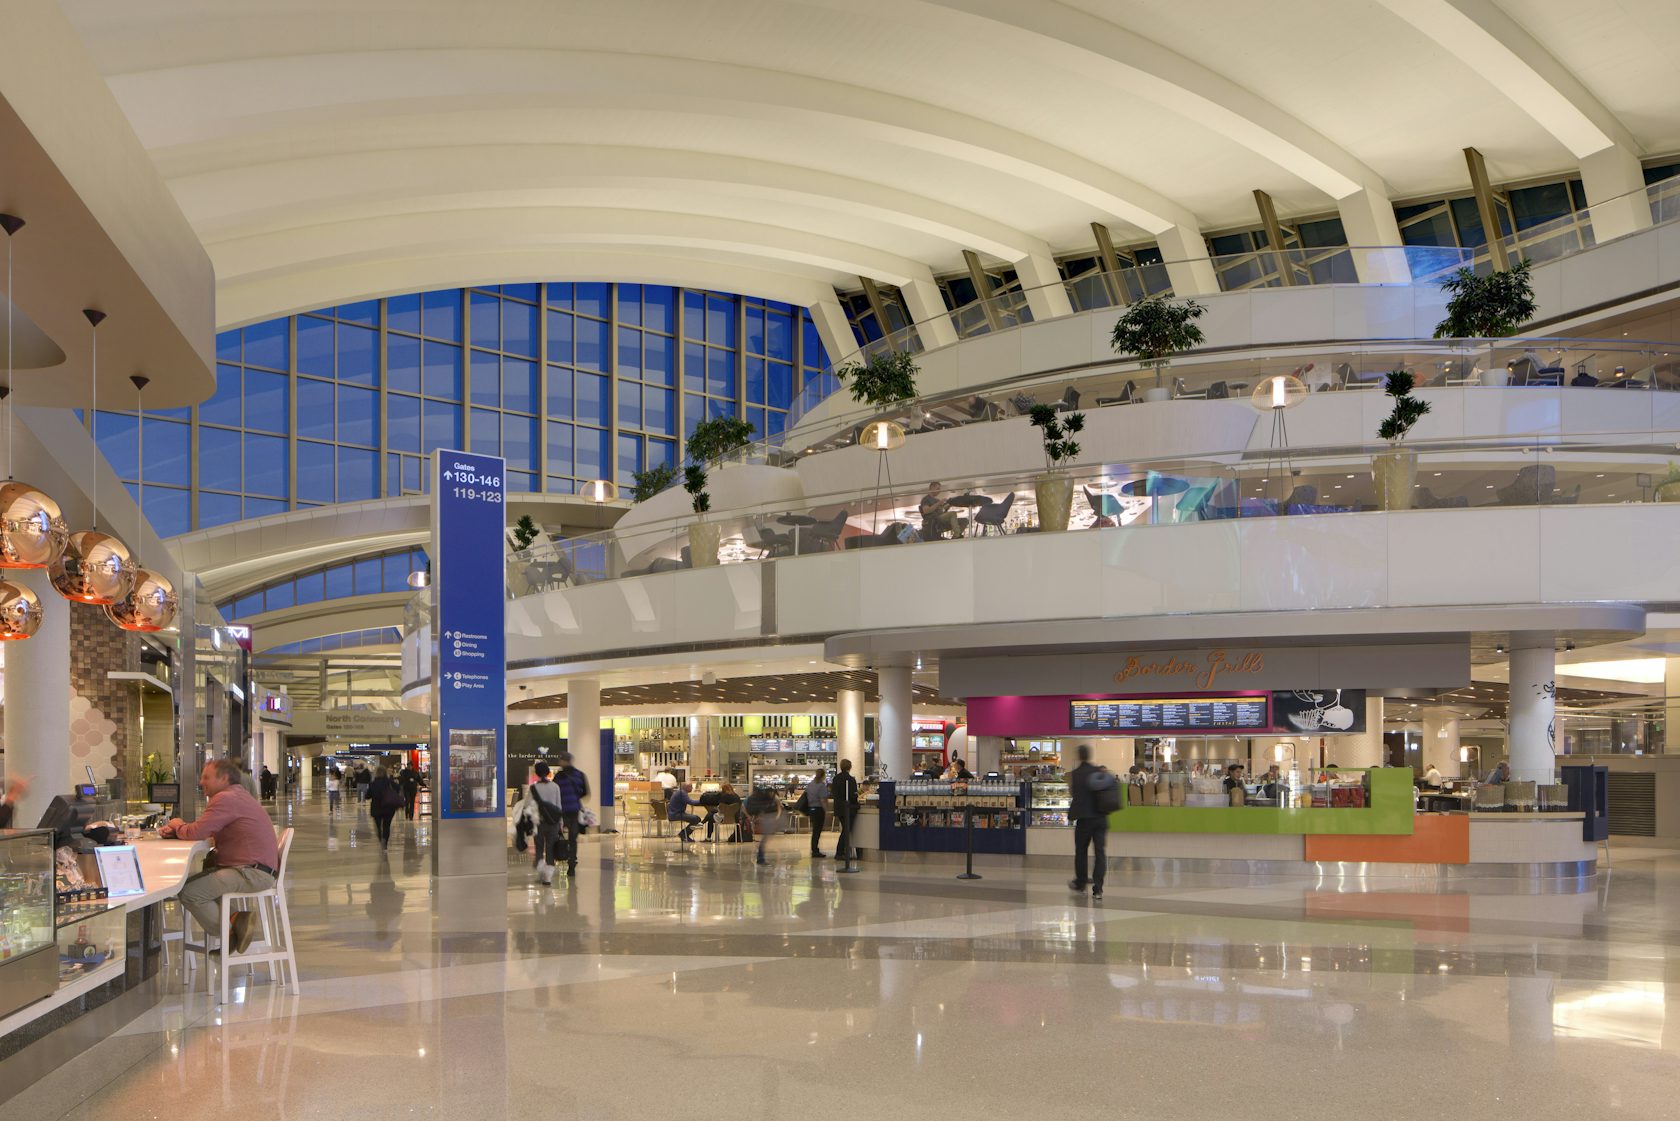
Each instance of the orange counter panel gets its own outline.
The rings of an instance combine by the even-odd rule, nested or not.
[[[1409,835],[1310,835],[1305,838],[1305,859],[1311,861],[1466,864],[1469,857],[1469,815],[1419,815],[1414,822],[1414,832]]]

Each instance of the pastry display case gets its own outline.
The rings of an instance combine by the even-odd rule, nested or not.
[[[1068,781],[1063,780],[1033,780],[1030,785],[1029,827],[1063,827],[1070,826],[1071,789]]]
[[[55,942],[56,897],[54,880],[55,858],[50,831],[45,830],[0,831],[0,1018],[55,992],[59,984]]]

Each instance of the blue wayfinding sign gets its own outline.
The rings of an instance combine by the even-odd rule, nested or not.
[[[435,682],[438,740],[434,754],[434,788],[440,792],[437,811],[442,818],[502,817],[505,785],[505,653],[504,461],[500,458],[439,449],[433,454],[433,586],[437,604]]]

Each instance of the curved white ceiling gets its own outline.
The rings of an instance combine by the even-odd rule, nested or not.
[[[224,325],[361,295],[482,280],[628,276],[727,286],[806,303],[860,274],[901,284],[960,265],[963,248],[1006,261],[1089,246],[1091,221],[1110,224],[1118,241],[1147,239],[1170,229],[1255,224],[1252,189],[1268,190],[1285,214],[1327,212],[1360,190],[1391,199],[1465,188],[1462,147],[1480,147],[1496,180],[1557,172],[1612,143],[1640,155],[1680,149],[1680,85],[1658,79],[1680,34],[1680,7],[1669,0],[1620,0],[1612,11],[1562,0],[1199,0],[1191,5],[1137,0],[617,0],[412,0],[396,6],[356,0],[65,0],[65,7],[216,264]]]

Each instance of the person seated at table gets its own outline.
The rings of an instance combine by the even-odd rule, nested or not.
[[[925,540],[932,540],[944,537],[948,534],[955,536],[960,532],[959,515],[951,509],[948,502],[942,495],[942,485],[938,480],[930,483],[927,493],[921,498],[918,507],[922,522],[921,536]]]
[[[723,783],[705,818],[707,839],[713,836],[717,822],[721,817],[724,808],[732,805],[739,806],[743,802],[730,783]],[[739,840],[738,835],[730,840]],[[707,795],[702,795],[703,802]]]
[[[205,862],[204,870],[188,878],[178,894],[182,905],[207,933],[220,930],[220,897],[232,893],[261,891],[274,887],[279,861],[278,841],[273,823],[259,801],[241,786],[241,770],[237,762],[224,756],[205,763],[198,785],[208,799],[202,815],[190,823],[176,816],[158,830],[161,837],[185,840],[214,839],[214,846]],[[251,911],[239,911],[232,916],[230,936],[235,954],[247,950],[254,934]]]
[[[689,811],[689,807],[695,804],[691,796],[693,784],[684,782],[670,792],[667,810],[667,820],[671,822],[684,822],[684,827],[679,834],[679,840],[685,844],[693,841],[693,828],[701,822],[701,817]]]

